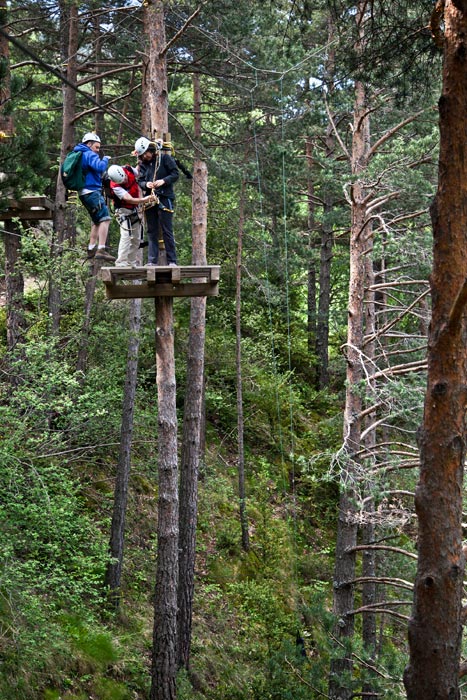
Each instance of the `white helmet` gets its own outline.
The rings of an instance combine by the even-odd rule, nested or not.
[[[141,137],[135,142],[134,153],[134,154],[140,156],[144,154],[152,144],[154,147],[154,143],[145,137]]]
[[[114,183],[119,184],[125,182],[126,178],[126,174],[124,168],[119,165],[111,165],[108,169],[108,176]]]
[[[95,142],[101,143],[101,139],[100,138],[96,133],[92,132],[89,132],[84,135],[82,139],[82,143],[85,143],[90,141]]]

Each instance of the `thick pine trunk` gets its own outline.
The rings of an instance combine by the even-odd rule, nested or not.
[[[154,606],[154,616],[151,700],[174,700],[176,696],[177,650],[177,622],[179,555],[179,524],[177,426],[173,314],[173,297],[155,297],[156,323],[156,357],[158,400],[158,473],[159,477],[157,567]],[[165,42],[164,3],[159,0],[148,0],[145,6],[145,20],[149,37],[149,101],[151,116],[151,132],[161,136],[168,132],[168,104],[166,59],[164,54]],[[161,253],[158,264],[162,263]]]
[[[354,126],[352,147],[352,172],[357,178],[352,187],[352,214],[350,248],[350,269],[347,340],[345,353],[347,362],[346,395],[344,418],[344,445],[341,455],[341,489],[337,533],[333,610],[336,620],[334,635],[338,644],[354,635],[354,621],[352,611],[354,607],[354,586],[351,582],[355,577],[355,553],[353,549],[357,542],[357,528],[352,484],[358,478],[359,460],[356,455],[361,448],[361,418],[362,404],[361,381],[363,377],[362,355],[365,317],[364,306],[366,279],[365,253],[366,247],[365,229],[366,217],[365,190],[358,177],[366,166],[369,147],[369,123],[364,85],[357,81],[355,91]],[[336,657],[331,661],[329,695],[334,700],[350,700],[353,694],[351,686],[344,677],[352,671],[352,656],[338,647]]]
[[[366,271],[365,334],[367,338],[372,338],[364,346],[365,354],[368,359],[366,370],[368,383],[367,387],[366,408],[375,404],[375,382],[372,378],[375,372],[375,364],[374,360],[376,347],[374,336],[376,328],[375,292],[373,290],[374,280],[373,259],[373,233],[370,221],[365,230],[366,252]],[[364,582],[362,586],[362,607],[374,606],[376,602],[377,588],[374,579],[376,572],[376,563],[375,550],[367,549],[362,552],[362,574],[365,579],[371,579]],[[366,611],[362,613],[362,638],[363,644],[369,658],[374,661],[376,654],[376,616],[374,612]],[[372,483],[369,479],[366,483],[366,492],[365,507],[366,521],[362,529],[362,543],[372,545],[375,539],[374,512],[374,500],[372,494]],[[371,429],[376,420],[376,413],[372,412],[366,417],[364,445],[366,460],[370,469],[373,465],[372,461],[376,452],[376,428]],[[368,680],[361,686],[366,700],[378,700],[378,695],[374,689],[374,677],[371,671],[367,668]]]
[[[164,15],[164,3],[160,0],[150,0],[145,4],[146,10],[145,15],[149,37],[149,48],[148,81],[150,98],[149,102],[151,119],[151,135],[161,137],[168,132],[168,97],[167,78],[166,57],[163,51],[166,43],[166,37]]]
[[[198,497],[198,478],[201,455],[201,438],[202,428],[204,384],[205,322],[206,297],[193,297],[191,301],[190,326],[187,365],[187,373],[180,475],[180,505],[178,615],[178,666],[188,668],[189,664],[191,641],[196,550],[196,536]],[[208,176],[207,164],[198,156],[194,163],[194,175],[192,189],[192,265],[206,265],[207,199]],[[194,73],[193,81],[195,124],[195,137],[198,141],[201,136],[201,96],[199,76]]]
[[[178,488],[177,425],[173,314],[173,297],[155,297],[156,317],[156,356],[158,399],[158,464],[159,484],[157,542],[157,567],[154,606],[154,616],[151,700],[174,700],[176,696],[177,652],[177,598],[178,576],[178,531],[179,511]]]
[[[420,435],[420,475],[415,501],[418,523],[418,565],[415,583],[413,609],[409,627],[410,661],[405,673],[404,680],[409,700],[457,700],[460,696],[458,675],[461,649],[462,622],[461,618],[463,578],[465,561],[462,549],[462,515],[463,469],[466,453],[465,409],[467,397],[467,320],[466,316],[467,242],[467,3],[446,0],[444,19],[445,38],[442,95],[439,102],[440,130],[440,147],[438,188],[431,210],[434,241],[433,271],[431,276],[432,314],[428,350],[428,376],[423,423]]]

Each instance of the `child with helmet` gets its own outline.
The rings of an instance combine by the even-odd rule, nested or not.
[[[111,165],[108,170],[108,175],[113,199],[115,203],[115,215],[120,225],[120,237],[117,260],[115,262],[115,267],[136,267],[138,262],[137,258],[140,245],[142,228],[142,218],[138,209],[138,205],[149,204],[154,197],[150,196],[141,196],[141,192],[136,179],[137,170],[128,165],[123,166],[117,165]]]

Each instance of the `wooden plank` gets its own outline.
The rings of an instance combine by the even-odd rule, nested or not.
[[[36,207],[52,210],[54,210],[55,206],[52,200],[51,200],[45,196],[30,196],[26,197],[23,197],[17,200],[12,198],[8,200],[9,208],[16,209],[29,209],[32,207]]]
[[[181,285],[165,284],[154,284],[150,285],[144,283],[140,285],[106,285],[106,294],[108,299],[154,298],[160,296],[185,297],[202,296],[218,296],[218,284],[194,283],[196,284],[189,283]]]
[[[102,280],[107,283],[113,283],[112,268],[104,267],[102,267],[100,271],[100,275]]]
[[[38,220],[46,220],[54,218],[52,213],[55,207],[54,203],[45,196],[33,196],[17,199],[8,199],[8,209],[4,211],[0,212],[0,221],[9,220],[16,217],[23,221]]]
[[[134,268],[128,267],[107,267],[101,267],[100,276],[106,287],[106,293],[109,299],[153,298],[160,296],[186,297],[193,296],[216,296],[220,293],[218,287],[220,266],[179,266],[175,267],[163,266],[146,266]]]

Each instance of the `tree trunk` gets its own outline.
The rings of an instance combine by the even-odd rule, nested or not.
[[[372,225],[369,221],[363,234],[366,244],[366,256],[365,263],[366,269],[365,280],[367,285],[365,307],[365,336],[373,339],[365,345],[366,371],[368,382],[366,401],[368,408],[375,404],[375,382],[373,378],[375,371],[375,345],[374,334],[376,330],[375,295],[373,288],[374,282],[373,257],[373,236]],[[362,607],[375,605],[376,600],[376,583],[374,582],[376,562],[375,551],[370,548],[362,552],[362,575],[366,580],[362,586]],[[376,616],[374,612],[366,611],[362,613],[362,640],[369,659],[374,660],[376,655]],[[372,545],[375,537],[374,514],[374,499],[371,492],[373,484],[369,481],[365,481],[366,485],[365,520],[362,530],[362,543]],[[376,448],[376,428],[370,428],[375,424],[376,418],[375,412],[371,412],[366,419],[365,429],[369,430],[364,440],[365,460],[369,468],[374,467]],[[365,700],[378,700],[378,695],[374,689],[373,675],[367,668],[368,680],[363,683],[362,688]]]
[[[309,254],[307,281],[307,344],[310,355],[315,352],[316,348],[317,315],[316,314],[316,265],[314,257],[315,239],[315,216],[314,193],[314,186],[312,169],[313,163],[313,146],[311,138],[307,137],[306,141],[307,181],[308,218]]]
[[[14,134],[14,125],[12,116],[5,114],[4,108],[9,105],[11,98],[11,85],[10,56],[9,41],[4,35],[0,35],[0,60],[4,73],[0,81],[0,129],[5,135],[10,136]],[[8,21],[8,5],[6,0],[0,0],[0,26],[5,27]]]
[[[164,4],[162,0],[149,0],[145,6],[146,10],[146,19],[149,36],[149,90],[150,98],[149,103],[150,107],[152,136],[157,135],[161,138],[168,130],[168,97],[166,58],[163,52],[166,42],[164,15]]]
[[[124,546],[124,534],[128,495],[128,487],[130,471],[135,397],[136,393],[139,346],[140,340],[139,336],[141,321],[141,299],[132,299],[130,306],[130,312],[129,329],[130,333],[123,401],[120,446],[114,493],[114,501],[109,549],[111,558],[106,570],[105,583],[110,593],[110,601],[113,607],[118,608],[120,603],[120,593]]]
[[[24,341],[24,336],[23,336],[25,323],[24,314],[24,278],[19,264],[21,247],[21,230],[17,223],[8,219],[5,223],[4,241],[5,239],[5,268],[6,290],[6,304],[7,318],[6,322],[7,330],[7,348],[10,353],[17,347],[16,346]]]
[[[332,225],[329,220],[333,205],[333,197],[330,188],[326,188],[324,199],[323,220],[321,229],[318,312],[317,316],[316,335],[317,379],[317,388],[321,389],[328,386],[329,382],[329,320],[331,285],[331,271],[333,240],[333,232]],[[330,48],[326,63],[326,78],[327,92],[331,95],[334,89],[335,49]],[[335,139],[332,126],[328,123],[325,141],[325,155],[328,160],[333,158],[335,146]],[[334,41],[334,25],[330,18],[328,24],[328,43],[331,48]]]
[[[242,547],[245,552],[249,550],[249,542],[248,523],[246,511],[245,488],[244,430],[243,407],[242,378],[241,326],[241,284],[243,234],[245,214],[245,200],[246,184],[243,179],[242,184],[239,206],[239,217],[236,274],[236,364],[237,386],[237,429],[238,451],[238,472],[239,494],[239,508],[241,531]]]
[[[180,478],[179,584],[178,589],[178,666],[188,668],[190,656],[196,549],[196,535],[198,496],[198,479],[201,451],[200,447],[203,415],[205,328],[206,297],[193,297],[191,301],[190,330],[188,348],[187,371]],[[208,175],[206,163],[199,157],[195,157],[192,190],[192,265],[206,265],[207,198]],[[201,136],[201,97],[199,75],[195,73],[193,77],[195,126],[194,134],[197,141]]]
[[[440,145],[438,189],[431,209],[434,243],[433,271],[431,276],[432,314],[428,350],[428,376],[423,423],[420,435],[420,475],[415,501],[418,523],[418,562],[412,616],[409,625],[410,660],[404,676],[408,699],[457,700],[460,696],[458,675],[461,647],[462,623],[461,617],[463,577],[465,560],[462,549],[462,528],[463,467],[466,453],[465,407],[467,398],[467,330],[466,326],[467,232],[467,2],[446,0],[444,15],[444,58],[442,95],[439,102],[440,126]]]
[[[57,177],[53,229],[53,236],[51,244],[51,257],[54,262],[49,278],[49,288],[48,305],[50,324],[50,331],[52,335],[58,335],[60,324],[60,311],[61,301],[60,278],[61,262],[64,240],[74,241],[75,235],[75,208],[66,203],[66,189],[62,182],[59,172]],[[77,79],[78,19],[78,9],[76,4],[72,3],[60,2],[60,36],[62,61],[66,64],[66,79],[75,85]],[[60,154],[60,164],[64,159],[66,154],[74,145],[75,135],[73,119],[75,115],[76,97],[75,90],[67,84],[62,83],[63,105],[62,136]]]
[[[103,84],[102,79],[97,77],[100,70],[99,65],[101,61],[102,47],[102,36],[100,22],[100,18],[101,10],[92,19],[93,25],[94,45],[96,68],[96,77],[94,81],[94,97],[97,103],[102,104],[103,100]],[[95,111],[94,122],[94,129],[96,133],[102,136],[104,127],[104,111],[99,109]]]
[[[156,585],[155,590],[151,700],[174,700],[176,696],[177,648],[177,619],[179,516],[178,484],[177,425],[173,318],[173,297],[155,297],[156,321],[156,356],[158,399],[158,422],[159,428],[158,451],[159,494],[158,505],[158,540]],[[145,5],[145,20],[149,37],[149,101],[151,117],[151,133],[162,136],[168,132],[168,110],[167,71],[164,51],[165,43],[164,3],[160,0],[149,0]],[[159,265],[163,261],[159,253]]]
[[[337,533],[333,612],[337,618],[334,633],[337,643],[353,636],[354,622],[352,612],[354,605],[354,586],[351,582],[355,577],[355,554],[352,550],[356,543],[357,529],[352,485],[357,477],[359,468],[357,454],[360,450],[362,401],[360,384],[363,376],[361,351],[363,347],[365,281],[366,217],[365,189],[358,177],[367,165],[369,146],[369,121],[365,89],[362,83],[357,80],[355,89],[354,124],[352,144],[352,172],[356,177],[352,189],[349,296],[346,353],[347,364],[344,421],[344,444],[341,454],[341,489]],[[332,700],[350,700],[353,694],[350,685],[344,682],[344,676],[352,671],[352,656],[345,651],[345,647],[337,648],[338,656],[331,661],[329,693]],[[362,32],[364,10],[359,9],[357,21]]]
[[[84,381],[87,364],[92,306],[97,278],[98,261],[93,260],[89,265],[90,271],[90,275],[87,279],[85,289],[84,312],[83,324],[81,330],[79,347],[78,351],[76,368],[77,372],[81,373],[81,377],[80,382]]]
[[[158,450],[159,474],[157,567],[154,608],[154,616],[151,700],[174,700],[176,696],[177,652],[176,646],[177,630],[178,545],[178,520],[179,516],[178,485],[177,430],[173,316],[173,297],[155,297],[156,317],[156,355],[158,402]]]

